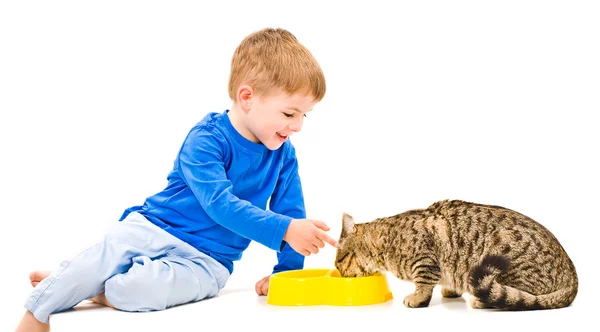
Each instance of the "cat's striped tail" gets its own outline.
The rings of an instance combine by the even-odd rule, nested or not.
[[[473,295],[477,297],[482,305],[485,307],[509,310],[529,310],[552,309],[569,306],[574,299],[577,292],[577,286],[562,288],[549,294],[535,295],[500,283],[495,279],[500,275],[507,272],[510,262],[505,256],[486,256],[478,266],[476,266],[471,270],[469,282],[473,290]]]

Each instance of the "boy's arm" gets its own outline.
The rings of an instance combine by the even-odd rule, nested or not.
[[[278,252],[283,251],[284,243],[283,238],[291,221],[292,217],[260,209],[249,202],[238,198],[232,191],[232,185],[225,172],[224,160],[225,154],[222,142],[206,129],[200,129],[192,132],[185,141],[180,152],[178,161],[182,179],[192,191],[195,197],[206,212],[214,221],[240,235],[258,242]]]
[[[306,217],[304,200],[301,182],[298,171],[298,164],[293,146],[291,146],[287,160],[281,172],[274,192],[270,201],[270,210],[279,214],[287,216],[296,219],[305,219]],[[297,269],[302,269],[304,265],[304,256],[297,252],[284,242],[283,249],[277,253],[278,264],[273,268],[273,273]]]

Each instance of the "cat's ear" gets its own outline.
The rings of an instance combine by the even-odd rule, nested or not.
[[[353,217],[347,213],[343,213],[342,224],[342,234],[349,234],[354,232],[354,227],[355,223]]]

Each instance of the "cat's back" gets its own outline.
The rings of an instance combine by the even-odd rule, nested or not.
[[[452,237],[458,239],[459,243],[469,243],[473,245],[479,245],[483,248],[504,245],[514,248],[527,248],[530,253],[536,252],[552,256],[566,264],[572,264],[566,252],[554,234],[539,222],[521,213],[502,206],[483,204],[459,200],[443,200],[432,204],[427,210],[437,218],[450,224],[453,233]]]
[[[487,224],[491,229],[506,228],[512,229],[517,228],[527,229],[537,232],[549,232],[544,226],[531,218],[517,211],[502,206],[485,204],[478,203],[460,200],[441,200],[429,206],[427,210],[436,215],[456,224],[467,223],[472,226]]]

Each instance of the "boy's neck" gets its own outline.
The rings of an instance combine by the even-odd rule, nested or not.
[[[228,116],[232,125],[238,132],[241,135],[245,138],[251,141],[254,141],[254,136],[249,130],[246,125],[246,114],[235,102],[228,113]]]

